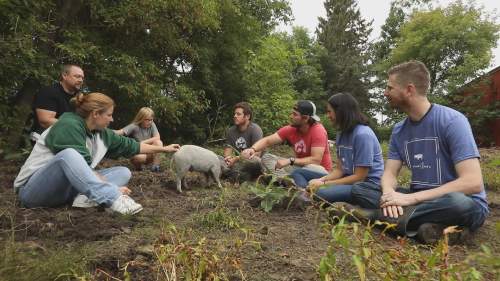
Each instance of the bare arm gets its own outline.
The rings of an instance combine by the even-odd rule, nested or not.
[[[300,158],[295,159],[294,165],[304,166],[310,164],[315,164],[320,165],[322,160],[325,149],[324,147],[312,147],[311,150],[311,156]]]
[[[36,108],[35,113],[36,111],[37,118],[39,123],[43,128],[47,128],[54,124],[54,123],[59,119],[55,118],[56,114],[56,112],[48,110]]]
[[[381,179],[381,183],[382,193],[386,193],[391,192],[395,190],[397,186],[397,178],[402,167],[402,161],[390,159],[388,159],[385,164],[384,172]]]
[[[123,129],[118,129],[120,130],[113,130],[115,134],[123,136],[124,134],[124,133]]]
[[[141,141],[144,143],[148,144],[152,144],[154,141],[161,140],[159,132],[158,134],[157,132],[154,136],[148,139]]]
[[[480,192],[482,189],[483,181],[478,158],[474,158],[470,159],[464,160],[454,165],[457,173],[457,178],[439,187],[408,194],[404,194],[396,192],[390,192],[386,193],[385,190],[381,200],[381,206],[384,210],[384,214],[387,210],[389,216],[398,218],[398,216],[403,214],[401,206],[415,205],[424,201],[431,200],[453,192],[460,192],[468,195]],[[398,207],[398,213],[394,213],[394,207]]]
[[[180,145],[178,144],[172,144],[165,146],[157,146],[146,144],[142,142],[140,144],[140,152],[138,153],[145,154],[150,154],[162,152],[173,152],[177,151],[180,147]]]
[[[283,141],[277,133],[273,134],[265,137],[256,142],[251,148],[246,149],[242,151],[241,155],[246,158],[251,158],[255,156],[257,152],[261,152],[268,147],[277,144],[282,143]]]

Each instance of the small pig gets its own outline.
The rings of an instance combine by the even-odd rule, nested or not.
[[[219,158],[214,152],[198,146],[192,145],[183,145],[178,151],[174,153],[171,162],[171,168],[174,164],[176,175],[177,191],[181,193],[183,183],[186,188],[187,186],[184,177],[188,171],[195,171],[204,173],[207,180],[207,184],[209,185],[210,176],[216,181],[217,185],[221,188],[220,178],[222,170],[225,166],[224,160]]]

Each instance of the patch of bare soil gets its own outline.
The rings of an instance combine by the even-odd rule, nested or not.
[[[296,208],[285,209],[280,208],[268,213],[251,207],[248,203],[249,195],[237,186],[225,183],[235,190],[224,205],[241,220],[241,228],[246,229],[246,233],[240,229],[223,230],[204,227],[193,222],[193,215],[205,213],[215,208],[220,190],[214,186],[210,188],[200,187],[205,185],[204,177],[192,173],[188,182],[192,187],[179,195],[175,190],[174,176],[167,170],[161,173],[141,172],[134,172],[129,186],[133,191],[132,197],[144,206],[144,210],[136,216],[121,216],[106,212],[101,208],[78,209],[69,207],[53,209],[48,208],[26,209],[19,207],[11,185],[22,163],[14,161],[0,161],[1,170],[0,179],[0,246],[12,238],[28,247],[44,249],[62,247],[80,247],[86,244],[99,245],[99,251],[93,253],[88,271],[98,280],[124,279],[123,268],[125,264],[132,280],[155,280],[158,273],[151,247],[161,236],[161,228],[165,223],[172,224],[178,229],[190,229],[189,235],[196,238],[205,237],[210,245],[223,245],[222,250],[229,249],[235,237],[252,242],[255,246],[243,247],[240,254],[241,271],[245,280],[318,280],[317,267],[328,246],[329,234],[321,228],[326,219],[323,211],[311,206],[304,211]],[[489,191],[491,214],[486,223],[476,234],[474,242],[461,246],[453,246],[450,252],[453,259],[458,260],[471,250],[477,250],[480,243],[487,241],[491,246],[493,252],[500,252],[500,245],[495,228],[500,222],[500,193]],[[107,161],[102,166],[121,165],[128,165],[127,160]],[[243,280],[242,274],[235,270],[230,275],[230,280]],[[383,243],[392,243],[391,238]]]

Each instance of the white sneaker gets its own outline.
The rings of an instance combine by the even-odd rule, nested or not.
[[[139,212],[143,209],[142,205],[136,203],[133,199],[126,195],[121,195],[114,201],[110,208],[108,208],[109,210],[120,213],[121,214],[135,214]]]
[[[87,208],[96,207],[99,205],[94,201],[90,200],[86,195],[82,194],[78,194],[75,198],[73,202],[72,207],[81,208]]]

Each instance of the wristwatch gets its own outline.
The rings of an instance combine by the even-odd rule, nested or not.
[[[290,157],[289,159],[290,163],[290,165],[294,165],[295,159],[294,157]]]

